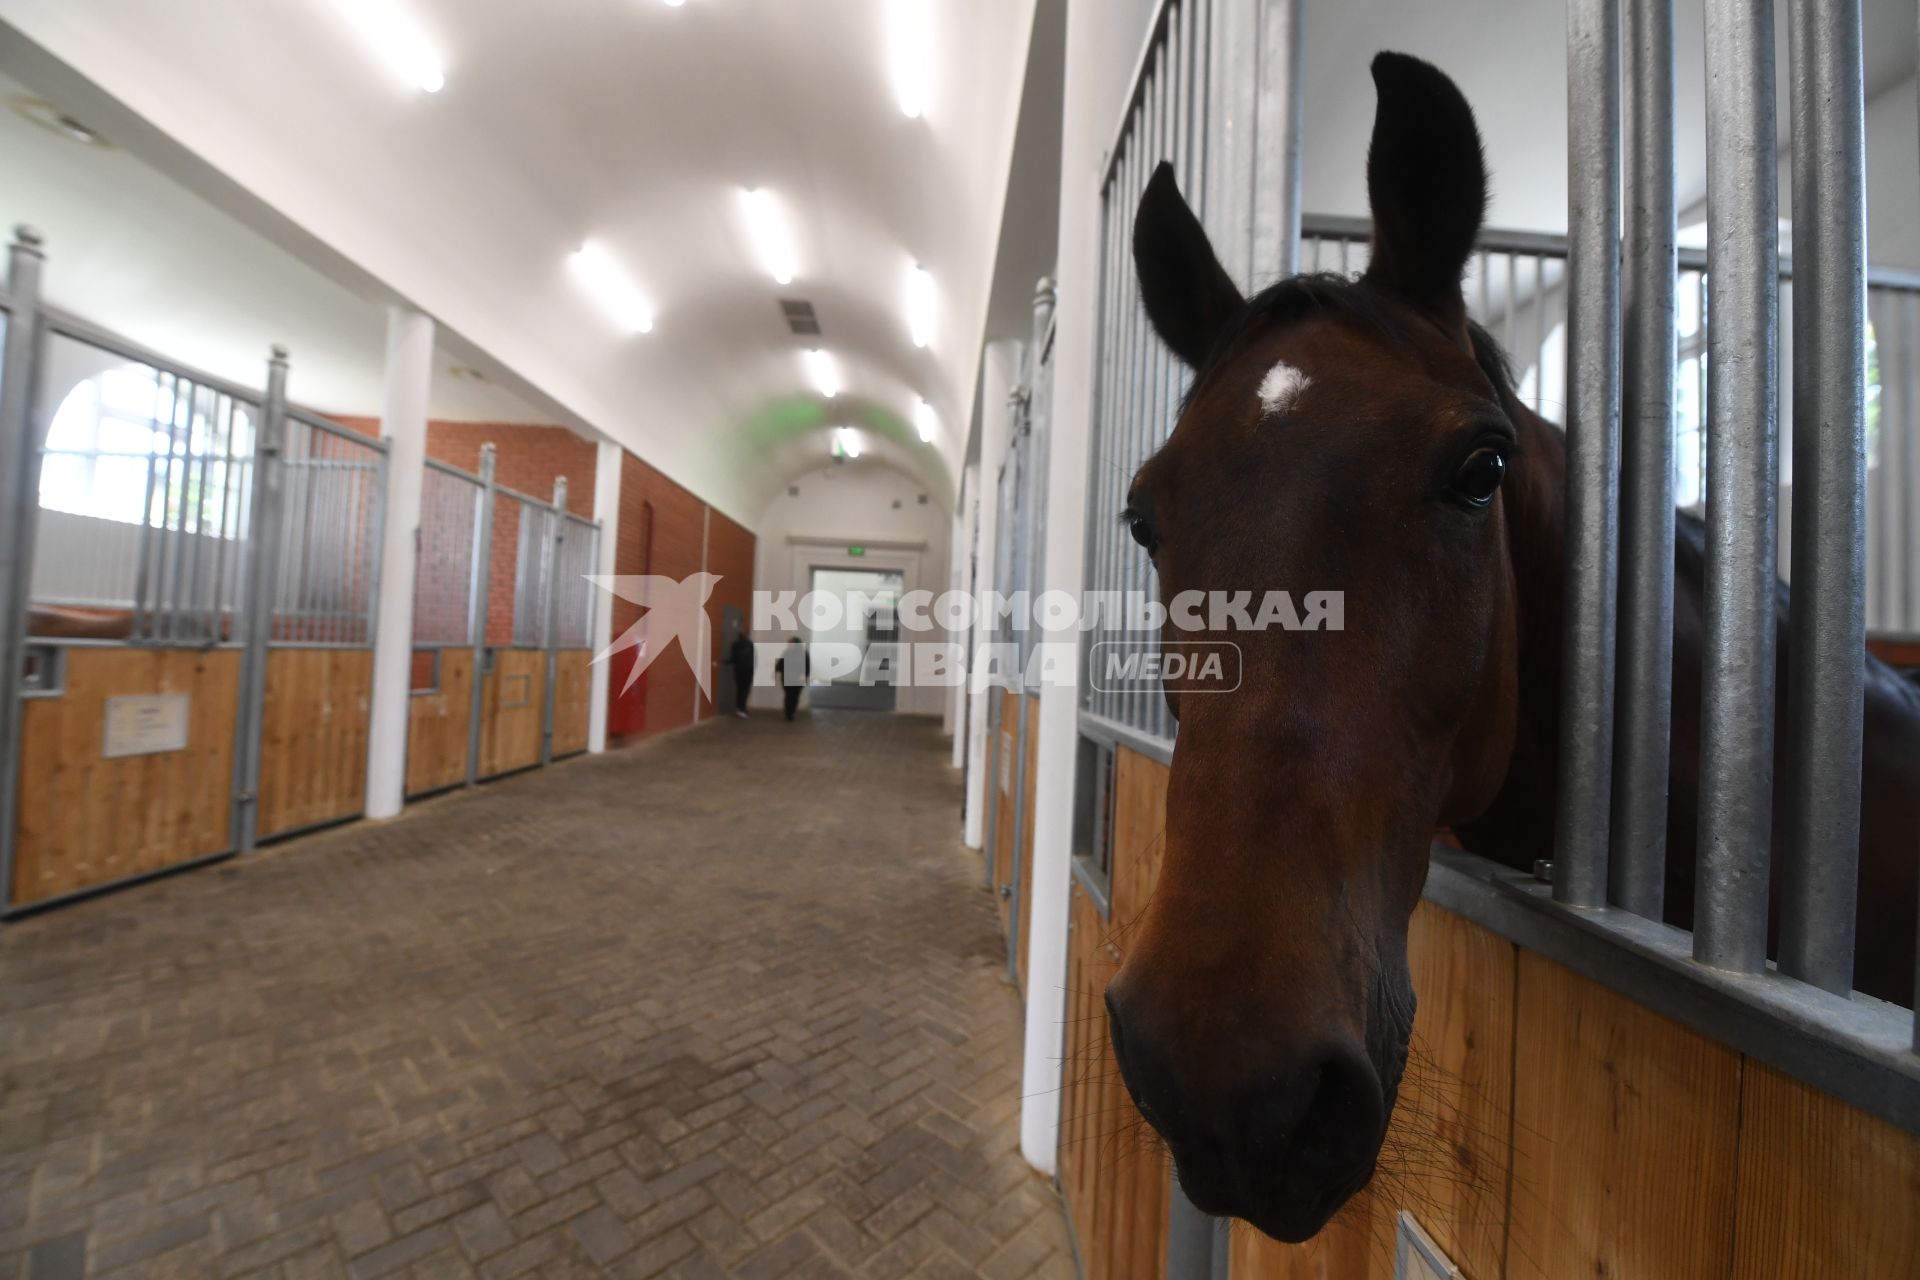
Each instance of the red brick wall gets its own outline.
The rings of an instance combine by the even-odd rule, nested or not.
[[[482,444],[496,445],[495,483],[547,502],[551,499],[555,478],[565,476],[568,481],[568,511],[592,519],[597,451],[595,444],[562,427],[522,424],[456,422],[433,420],[428,423],[426,456],[477,475]],[[493,645],[510,645],[513,631],[513,602],[519,529],[520,503],[502,496],[496,503],[491,552],[486,640]],[[344,426],[369,434],[378,434],[378,418],[335,418]]]
[[[632,454],[624,452],[621,482],[619,532],[615,571],[619,574],[650,574],[681,580],[702,569],[702,526],[706,508],[698,498]],[[694,723],[695,677],[675,644],[671,651],[657,655],[631,691],[620,693],[635,655],[627,651],[614,660],[610,683],[609,731],[617,735],[652,734]],[[619,600],[611,617],[616,637],[641,616],[639,606]],[[651,506],[652,546],[645,543],[645,510]]]

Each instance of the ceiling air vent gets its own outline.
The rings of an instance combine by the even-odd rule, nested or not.
[[[794,335],[819,336],[822,331],[812,303],[802,299],[780,299],[779,304],[783,316]]]

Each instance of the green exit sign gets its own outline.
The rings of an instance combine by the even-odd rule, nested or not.
[[[866,550],[865,546],[855,545],[847,547],[847,554],[854,557],[864,556]]]

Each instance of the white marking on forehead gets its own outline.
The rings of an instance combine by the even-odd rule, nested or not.
[[[1280,360],[1264,376],[1258,390],[1263,416],[1282,413],[1289,409],[1303,392],[1311,385],[1311,379],[1299,369]]]

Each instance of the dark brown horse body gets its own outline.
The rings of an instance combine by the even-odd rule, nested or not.
[[[1280,1239],[1305,1239],[1371,1177],[1405,1062],[1415,1003],[1406,963],[1407,925],[1424,883],[1433,829],[1451,826],[1470,848],[1522,869],[1552,849],[1565,454],[1561,433],[1519,404],[1499,352],[1468,323],[1458,284],[1485,211],[1486,183],[1473,114],[1447,77],[1418,60],[1384,53],[1373,64],[1380,103],[1367,165],[1376,241],[1362,280],[1291,279],[1243,301],[1162,165],[1143,196],[1133,246],[1147,312],[1172,351],[1196,370],[1194,389],[1166,446],[1135,476],[1126,519],[1153,557],[1163,600],[1187,591],[1343,592],[1344,629],[1168,636],[1236,641],[1244,653],[1240,687],[1230,694],[1170,680],[1165,693],[1180,724],[1167,801],[1166,851],[1158,884],[1107,999],[1117,1057],[1137,1105],[1168,1143],[1187,1195],[1208,1212],[1245,1218]],[[1899,996],[1911,980],[1920,786],[1920,694],[1870,660],[1858,977],[1864,990]],[[1682,924],[1690,914],[1698,762],[1701,548],[1698,524],[1683,520],[1679,534],[1668,910]]]

